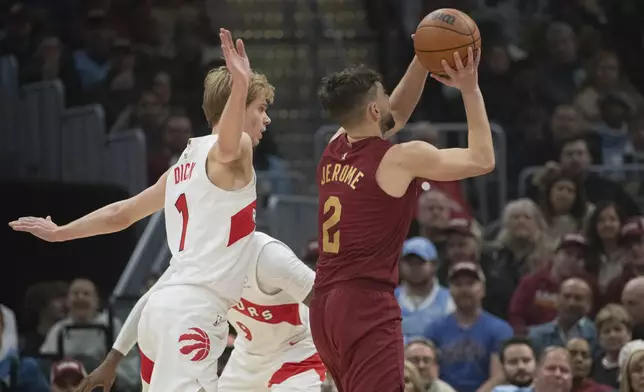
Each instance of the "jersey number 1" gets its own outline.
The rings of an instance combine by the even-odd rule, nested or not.
[[[179,251],[182,251],[184,248],[187,228],[189,217],[188,207],[186,198],[185,193],[180,194],[175,203],[175,206],[181,215],[182,217],[182,228],[179,247]]]
[[[336,254],[339,253],[340,245],[340,229],[337,230],[331,235],[330,231],[340,222],[342,211],[342,207],[340,200],[337,196],[331,196],[324,202],[324,214],[326,214],[332,210],[332,214],[322,223],[323,239],[322,248],[323,252]]]

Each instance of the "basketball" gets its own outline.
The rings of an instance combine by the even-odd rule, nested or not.
[[[454,52],[458,52],[464,65],[467,65],[468,48],[472,47],[474,51],[481,47],[481,36],[477,25],[468,15],[455,9],[438,9],[426,16],[418,26],[414,38],[414,46],[415,52],[422,65],[431,73],[445,75],[441,60],[445,59],[451,67],[455,69]]]

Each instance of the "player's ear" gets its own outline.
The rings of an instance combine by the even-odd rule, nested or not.
[[[381,115],[381,111],[380,110],[375,102],[372,102],[368,104],[368,111],[371,117],[372,117],[375,119],[379,119]]]

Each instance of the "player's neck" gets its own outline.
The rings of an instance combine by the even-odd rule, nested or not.
[[[382,137],[382,133],[377,125],[367,124],[368,125],[353,127],[355,128],[345,128],[349,142],[355,142],[366,138],[373,137]]]

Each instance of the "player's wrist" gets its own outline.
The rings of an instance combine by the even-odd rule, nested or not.
[[[104,363],[109,364],[118,365],[118,364],[123,358],[124,356],[125,355],[115,348],[112,348],[108,353],[106,357]]]
[[[472,87],[462,88],[460,89],[461,95],[474,95],[481,94],[480,86],[477,84],[476,85]]]

